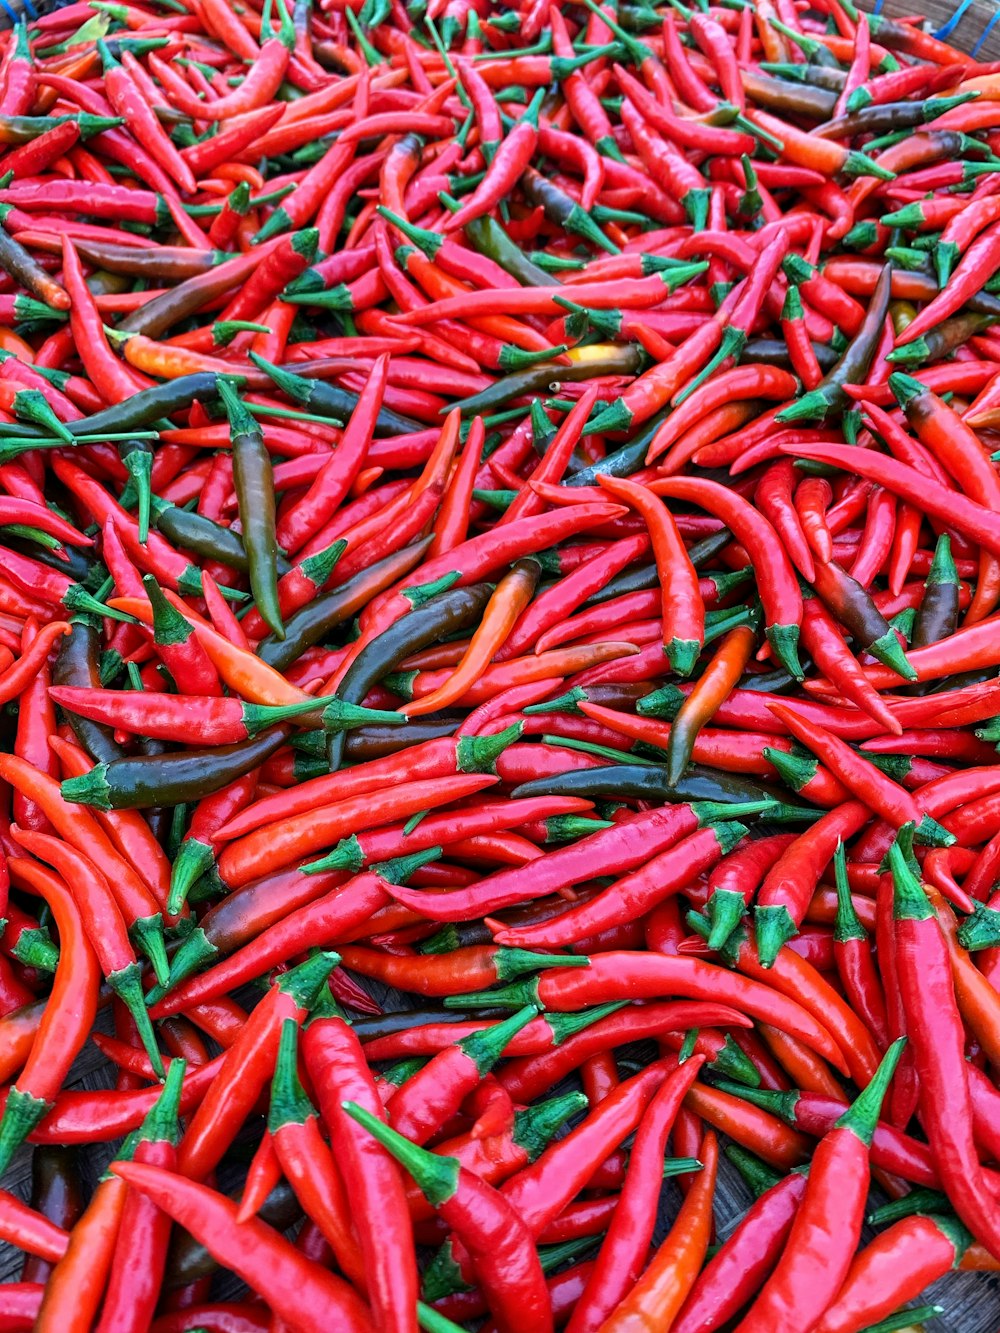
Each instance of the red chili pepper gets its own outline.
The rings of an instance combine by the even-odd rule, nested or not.
[[[120,1230],[110,1270],[99,1327],[103,1333],[135,1333],[153,1318],[166,1265],[170,1226],[167,1216],[152,1202],[140,1194],[129,1191],[121,1215]],[[131,1161],[163,1170],[174,1170],[176,1163],[176,1145],[179,1137],[178,1108],[185,1067],[183,1060],[173,1060],[160,1097],[140,1128]]]
[[[233,1136],[259,1095],[272,1071],[284,1018],[292,1016],[301,1021],[309,1005],[337,961],[334,955],[320,954],[314,959],[285,974],[269,992],[266,1001],[255,1009],[246,1027],[226,1053],[216,1078],[187,1128],[178,1150],[178,1170],[193,1178],[203,1177],[217,1165]]]
[[[32,883],[51,908],[59,927],[60,953],[53,989],[28,1060],[9,1090],[0,1127],[0,1159],[5,1163],[49,1109],[86,1037],[96,1012],[99,972],[96,956],[85,934],[81,915],[63,880],[28,863]]]
[[[200,119],[220,121],[256,110],[273,99],[285,75],[295,35],[287,14],[283,12],[279,35],[267,39],[259,50],[253,49],[251,70],[238,89],[227,95],[208,102],[199,101],[172,67],[152,53],[149,58],[150,69],[159,80],[170,102],[179,110]]]
[[[44,1292],[33,1327],[53,1333],[58,1329],[78,1329],[83,1321],[95,1321],[113,1259],[128,1190],[119,1178],[107,1176],[98,1184],[83,1215],[74,1227],[66,1252],[56,1265],[44,1288]]]
[[[349,1201],[366,1216],[378,1215],[382,1223],[379,1235],[363,1227],[358,1238],[365,1267],[370,1300],[378,1315],[380,1328],[415,1331],[418,1282],[412,1242],[412,1228],[399,1173],[388,1154],[344,1109],[345,1103],[360,1105],[383,1124],[384,1114],[378,1094],[359,1043],[333,1002],[323,999],[303,1034],[303,1053],[324,1120],[338,1141],[337,1160]]]
[[[868,821],[869,809],[859,801],[847,802],[825,815],[788,847],[767,875],[757,897],[755,912],[757,943],[761,961],[765,967],[774,962],[784,941],[793,937],[805,913],[821,873],[842,841],[856,834]]]
[[[772,1327],[774,1320],[800,1321],[815,1318],[815,1312],[829,1304],[844,1279],[860,1234],[868,1188],[869,1152],[881,1104],[902,1047],[892,1046],[879,1072],[855,1104],[822,1140],[815,1153],[803,1196],[791,1228],[784,1253],[740,1327],[747,1331]],[[830,1257],[830,1269],[818,1285],[812,1258],[818,1243]]]
[[[501,1330],[523,1327],[541,1333],[553,1328],[551,1308],[541,1269],[527,1224],[503,1197],[461,1166],[459,1161],[424,1152],[355,1102],[344,1103],[344,1111],[361,1125],[402,1164],[468,1251],[476,1276]]]
[[[140,971],[120,909],[107,882],[95,865],[77,851],[47,834],[18,830],[17,840],[29,851],[56,870],[72,895],[80,913],[83,925],[104,976],[132,1015],[147,1053],[158,1076],[163,1072],[154,1034],[145,1010]],[[28,861],[18,867],[19,874],[30,883],[50,883],[54,877],[49,876],[40,881],[38,870]]]
[[[735,1315],[758,1290],[781,1256],[806,1188],[806,1175],[793,1171],[761,1194],[701,1273],[678,1314],[674,1327],[678,1333],[692,1333],[696,1329],[716,1329]]]
[[[606,1323],[609,1333],[622,1333],[631,1328],[646,1325],[651,1317],[658,1317],[661,1311],[672,1322],[693,1286],[710,1241],[712,1225],[712,1205],[715,1189],[718,1151],[715,1135],[709,1130],[702,1139],[699,1155],[703,1161],[702,1170],[696,1178],[678,1214],[671,1232],[657,1251],[647,1269],[629,1294],[612,1313]]]
[[[730,527],[736,537],[745,545],[753,560],[769,572],[760,590],[768,622],[767,636],[775,655],[785,668],[798,678],[803,674],[796,654],[802,615],[802,601],[794,573],[778,537],[769,523],[739,496],[714,482],[684,478],[672,478],[652,483],[651,491],[682,500],[690,500],[713,513]]]
[[[895,956],[901,996],[921,1092],[922,1113],[943,1184],[959,1216],[990,1250],[999,1246],[993,1232],[992,1212],[973,1142],[968,1089],[962,1056],[962,1026],[956,1004],[950,961],[932,910],[898,840],[889,851],[894,884]]]
[[[185,193],[194,193],[196,188],[195,178],[190,166],[182,157],[162,127],[159,121],[126,69],[117,61],[103,41],[98,41],[98,50],[103,64],[104,84],[108,99],[132,132]]]
[[[708,827],[690,835],[673,847],[652,858],[640,869],[613,884],[597,898],[569,908],[557,917],[536,925],[501,930],[493,937],[504,945],[560,947],[626,921],[641,918],[669,894],[692,882],[698,875],[709,869],[746,836],[746,826],[734,821]]]
[[[344,1328],[359,1333],[369,1333],[371,1326],[365,1306],[347,1283],[305,1259],[277,1232],[254,1217],[240,1224],[235,1221],[237,1205],[204,1186],[151,1165],[119,1162],[112,1168],[117,1176],[152,1200],[163,1211],[199,1239],[219,1261],[244,1276],[263,1291],[272,1309],[309,1329],[319,1330],[330,1317],[331,1309]]]
[[[853,1262],[838,1296],[816,1326],[823,1333],[843,1333],[863,1319],[877,1322],[898,1310],[901,1303],[917,1297],[926,1286],[958,1265],[970,1241],[969,1233],[954,1219],[939,1215],[909,1217],[890,1227],[860,1252]]]
[[[771,704],[772,710],[795,737],[817,754],[858,798],[898,829],[908,823],[913,823],[920,841],[940,846],[949,845],[954,837],[920,809],[919,803],[888,777],[863,759],[859,759],[846,743],[814,724],[806,721],[778,704]]]
[[[575,1333],[602,1327],[606,1319],[621,1322],[623,1315],[619,1306],[639,1277],[653,1235],[660,1189],[661,1164],[674,1117],[703,1063],[702,1057],[694,1056],[669,1076],[650,1103],[639,1126],[618,1208],[585,1289],[575,1308],[569,1327]],[[657,1302],[663,1302],[663,1291],[656,1291]]]
[[[838,902],[834,947],[838,974],[853,1008],[863,1019],[881,1049],[886,1049],[889,1043],[885,1000],[879,975],[873,959],[866,932],[853,905],[848,882],[845,854],[842,843],[834,858]]]
[[[4,1192],[0,1199],[0,1224],[4,1240],[31,1255],[53,1264],[57,1263],[65,1253],[68,1241],[68,1233],[62,1227],[9,1193]]]

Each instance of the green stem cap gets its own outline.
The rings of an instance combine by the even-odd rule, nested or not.
[[[573,956],[561,954],[545,954],[523,949],[504,946],[499,946],[492,960],[498,981],[508,981],[524,974],[554,967],[589,967],[589,959],[584,956]]]
[[[161,1080],[164,1076],[164,1068],[147,1008],[142,986],[140,965],[136,962],[110,973],[107,978],[108,983],[126,1006],[135,1023],[138,1034],[156,1075]]]
[[[458,1189],[460,1165],[456,1158],[442,1156],[425,1150],[412,1143],[355,1102],[347,1101],[342,1104],[343,1111],[364,1128],[397,1160],[412,1177],[432,1206],[436,1208],[449,1201]]]
[[[763,968],[770,968],[774,963],[782,947],[799,933],[798,927],[785,905],[757,905],[754,910],[754,930],[759,962]]]
[[[215,852],[212,845],[197,838],[189,837],[181,845],[172,865],[170,886],[166,909],[169,916],[177,916],[182,910],[188,894],[193,886],[215,863]]]
[[[732,934],[736,930],[746,913],[746,902],[743,894],[736,890],[716,889],[709,899],[706,908],[711,926],[708,942],[709,948],[716,950],[722,949]]]
[[[457,1045],[475,1066],[481,1077],[486,1075],[501,1057],[511,1040],[538,1015],[539,1011],[535,1005],[528,1005],[507,1018],[458,1041]]]
[[[139,1139],[150,1142],[161,1142],[175,1145],[180,1141],[181,1133],[179,1120],[180,1102],[187,1063],[184,1059],[175,1058],[170,1061],[164,1085],[159,1096],[145,1118],[138,1132]]]
[[[836,1121],[835,1129],[849,1129],[865,1146],[870,1146],[878,1122],[882,1104],[906,1043],[906,1037],[900,1037],[888,1048],[873,1078],[847,1111]]]
[[[316,1113],[301,1083],[298,1073],[298,1025],[293,1018],[286,1018],[282,1025],[279,1048],[271,1090],[271,1098],[268,1119],[268,1130],[272,1135],[285,1125],[291,1123],[302,1124]]]
[[[9,1089],[0,1127],[0,1176],[6,1170],[14,1154],[51,1108],[52,1103],[21,1090],[15,1084]]]

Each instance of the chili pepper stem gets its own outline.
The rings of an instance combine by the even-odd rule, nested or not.
[[[696,640],[673,638],[665,645],[664,650],[675,674],[684,677],[689,676],[693,670],[701,653],[701,644]]]
[[[138,539],[141,544],[145,544],[148,539],[151,508],[151,493],[152,455],[141,449],[135,449],[125,455],[124,461],[134,486],[137,500],[138,528]]]
[[[111,809],[110,786],[106,778],[108,764],[103,762],[96,765],[88,773],[64,780],[61,785],[61,792],[65,800],[93,806],[105,810]]]
[[[799,681],[804,680],[804,673],[798,657],[798,646],[800,634],[798,625],[788,625],[777,624],[766,627],[766,636],[774,654],[780,665]]]
[[[0,1176],[6,1171],[14,1154],[52,1107],[52,1103],[22,1091],[14,1084],[9,1089],[2,1119],[0,1119]]]
[[[458,1188],[459,1164],[456,1159],[442,1156],[429,1152],[412,1143],[359,1105],[349,1101],[342,1104],[343,1110],[370,1133],[404,1168],[413,1178],[431,1205],[437,1207],[451,1199]]]
[[[168,972],[162,980],[157,974],[157,985],[146,994],[146,1004],[151,1007],[167,994],[201,969],[205,963],[210,962],[218,956],[219,948],[209,940],[203,929],[199,926],[187,936],[170,961]]]
[[[59,950],[46,931],[41,928],[22,930],[13,951],[18,959],[23,965],[41,971],[54,972],[59,960]]]
[[[189,836],[182,844],[172,865],[170,887],[166,910],[168,915],[175,916],[181,912],[191,889],[198,879],[209,870],[215,861],[215,851],[211,844]]]
[[[164,1076],[163,1064],[147,1009],[141,982],[141,968],[137,962],[109,974],[107,978],[108,983],[125,1005],[132,1017],[155,1074],[161,1080]]]
[[[963,948],[971,952],[987,948],[994,948],[1000,945],[1000,911],[990,907],[983,903],[975,901],[972,913],[965,917],[958,931],[958,939]]]
[[[165,984],[170,971],[163,934],[163,919],[161,914],[157,913],[144,918],[137,919],[130,927],[130,933],[151,963],[157,983],[161,985]]]
[[[706,909],[711,925],[711,931],[708,938],[708,947],[713,950],[721,950],[734,931],[737,929],[746,913],[746,904],[743,894],[737,891],[717,888],[709,900]]]
[[[780,951],[787,942],[799,934],[799,930],[789,912],[787,907],[782,904],[777,906],[757,905],[754,910],[754,929],[758,958],[764,968],[772,967]]]
[[[866,1145],[870,1147],[880,1115],[882,1104],[906,1044],[906,1037],[899,1037],[887,1050],[880,1063],[877,1071],[866,1088],[862,1091],[849,1108],[836,1122],[836,1128],[846,1128]]]

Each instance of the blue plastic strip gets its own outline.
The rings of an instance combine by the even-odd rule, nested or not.
[[[931,34],[935,39],[944,40],[948,39],[972,4],[974,0],[962,0],[950,18],[938,29]]]
[[[1000,11],[997,11],[992,17],[985,27],[983,32],[976,43],[973,47],[970,53],[973,58],[977,57],[979,51],[987,39],[994,26],[1000,21]]]

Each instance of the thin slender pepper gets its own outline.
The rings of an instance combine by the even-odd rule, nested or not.
[[[921,1106],[928,1137],[934,1148],[942,1183],[960,1217],[990,1250],[998,1247],[993,1233],[992,1208],[986,1201],[986,1191],[973,1143],[968,1087],[960,1047],[962,1030],[947,952],[929,903],[898,839],[889,850],[893,881],[897,976],[921,1091]]]
[[[53,874],[44,874],[36,867],[32,870],[34,884],[51,908],[58,924],[61,948],[52,992],[28,1059],[8,1093],[0,1128],[0,1161],[5,1169],[15,1150],[48,1111],[67,1074],[71,1063],[83,1046],[96,1013],[99,972],[97,959],[84,930],[81,913],[63,881]]]
[[[380,1328],[416,1331],[415,1309],[418,1286],[412,1243],[412,1229],[400,1175],[386,1151],[344,1111],[344,1102],[361,1105],[384,1124],[384,1111],[359,1043],[330,998],[323,996],[303,1034],[303,1052],[324,1119],[338,1140],[338,1162],[348,1196],[366,1215],[376,1207],[384,1223],[379,1236],[362,1227],[359,1238],[372,1303],[378,1314]]]
[[[707,509],[727,524],[756,560],[769,569],[769,576],[761,589],[767,622],[766,634],[773,651],[783,666],[799,679],[803,675],[796,654],[802,615],[802,600],[792,567],[776,533],[769,523],[739,496],[715,482],[684,478],[670,478],[652,483],[650,488],[655,493],[693,502]]]

